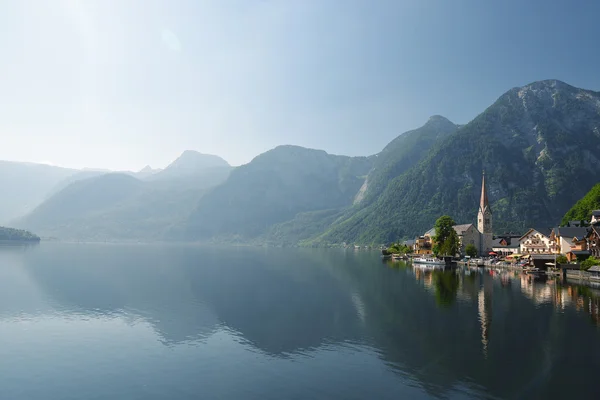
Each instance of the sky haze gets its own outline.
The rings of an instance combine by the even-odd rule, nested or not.
[[[213,1],[101,0],[78,1],[4,0],[0,5],[0,51],[3,61],[0,65],[0,159],[50,163],[63,166],[138,170],[145,166],[164,167],[186,149],[219,155],[234,165],[244,164],[260,153],[281,144],[294,144],[346,155],[369,155],[379,151],[396,135],[424,124],[430,115],[440,114],[457,123],[467,123],[508,89],[538,80],[555,78],[580,87],[600,91],[598,39],[600,35],[600,2],[532,1],[512,0],[491,3],[477,0],[370,0],[217,0]]]

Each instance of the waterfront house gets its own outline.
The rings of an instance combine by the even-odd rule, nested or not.
[[[537,230],[533,229],[530,229],[518,240],[519,244],[519,253],[528,255],[532,254],[552,254],[552,242],[550,238]]]
[[[561,254],[566,254],[571,251],[571,248],[573,244],[573,239],[576,237],[581,239],[586,237],[588,232],[588,227],[559,227],[553,229],[550,235],[550,238],[554,245],[554,251]]]
[[[587,259],[589,257],[590,253],[588,249],[587,233],[586,231],[586,236],[579,238],[576,236],[572,239],[572,243],[571,247],[569,251],[565,253],[568,260],[570,261],[574,261],[578,259],[581,260]]]
[[[421,255],[425,255],[432,254],[432,248],[433,248],[431,236],[423,235],[424,236],[416,237],[413,249],[415,254]]]
[[[501,256],[506,256],[519,253],[520,249],[520,244],[518,238],[520,237],[505,236],[507,237],[496,237],[492,242],[492,251]]]
[[[588,244],[588,249],[591,255],[600,258],[600,225],[595,225],[590,227],[586,240]]]

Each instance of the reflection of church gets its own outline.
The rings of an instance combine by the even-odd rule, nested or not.
[[[487,358],[488,352],[488,347],[491,333],[492,315],[493,282],[492,278],[486,279],[484,277],[483,283],[478,294],[478,310],[479,320],[481,327],[481,339],[484,357]]]

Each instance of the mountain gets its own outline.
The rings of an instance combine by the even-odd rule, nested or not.
[[[23,217],[13,221],[14,226],[33,230],[44,236],[65,239],[88,240],[159,240],[169,226],[185,219],[194,208],[198,201],[208,189],[225,181],[231,169],[223,160],[215,156],[197,157],[199,153],[187,152],[170,166],[170,172],[159,179],[152,178],[161,172],[153,174],[146,180],[135,178],[137,174],[128,172],[116,173],[89,170],[77,172],[61,181],[54,188],[46,200],[31,212]]]
[[[180,239],[193,240],[205,240],[217,237],[235,238],[245,240],[264,234],[272,225],[293,219],[299,213],[331,209],[339,209],[351,205],[354,198],[372,165],[372,159],[365,157],[351,157],[331,155],[323,151],[287,145],[278,147],[256,157],[249,163],[233,170],[225,183],[216,187],[202,198],[186,223],[170,234]]]
[[[163,180],[187,178],[194,178],[201,175],[214,174],[216,171],[229,172],[231,167],[225,160],[218,156],[205,154],[190,150],[186,150],[174,161],[163,170],[154,174],[149,178],[152,180]]]
[[[570,221],[590,221],[591,217],[592,211],[600,209],[600,183],[598,183],[568,211],[566,213],[562,219],[561,224],[566,225]]]
[[[95,214],[99,213],[114,206],[125,199],[138,194],[142,188],[142,182],[126,174],[112,173],[81,180],[74,182],[48,199],[29,214],[16,222],[20,226],[24,226],[42,232],[48,227],[69,225]]]
[[[376,199],[385,189],[390,181],[421,161],[435,143],[453,133],[458,129],[458,125],[456,125],[444,117],[437,115],[431,117],[427,123],[420,128],[401,134],[387,145],[383,150],[374,157],[373,167],[368,176],[356,199],[356,204],[367,205]]]
[[[76,170],[41,164],[26,163],[5,161],[0,161],[0,187],[2,194],[0,197],[0,223],[7,223],[13,219],[23,215],[32,210],[43,201],[50,190],[61,181],[77,172]]]
[[[551,226],[559,221],[572,204],[583,196],[600,178],[600,93],[577,88],[556,80],[547,80],[512,89],[503,95],[491,106],[473,120],[434,145],[423,160],[406,172],[390,181],[376,201],[364,208],[355,207],[352,213],[339,220],[311,243],[347,241],[351,242],[380,243],[421,234],[433,225],[438,216],[449,214],[459,223],[475,222],[482,171],[485,170],[492,210],[495,233],[510,230],[524,231],[531,226]]]
[[[98,176],[105,175],[112,171],[87,169],[82,169],[84,170],[77,171],[63,179],[51,188],[45,196],[45,200],[51,197],[55,194],[59,192],[74,182],[79,181]]]
[[[137,172],[132,175],[136,177],[136,178],[141,179],[146,179],[162,171],[162,169],[153,169],[150,165],[146,165],[144,168]]]
[[[11,228],[3,227],[0,226],[0,241],[7,241],[30,242],[38,242],[40,239],[40,237],[28,231]]]

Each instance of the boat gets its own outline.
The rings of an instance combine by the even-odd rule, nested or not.
[[[420,257],[416,258],[413,258],[413,262],[416,263],[422,264],[439,265],[446,265],[445,261],[434,258],[431,258]]]

